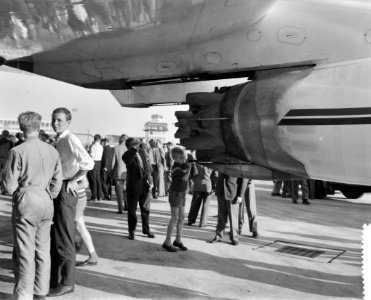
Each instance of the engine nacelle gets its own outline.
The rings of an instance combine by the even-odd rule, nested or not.
[[[190,107],[189,111],[176,113],[179,128],[176,135],[186,148],[196,150],[198,161],[209,164],[212,168],[231,175],[265,180],[278,179],[310,178],[354,184],[370,185],[371,179],[371,138],[365,138],[371,131],[371,117],[367,118],[367,114],[371,115],[371,93],[369,89],[371,85],[371,61],[316,68],[310,67],[283,69],[257,72],[253,81],[227,88],[223,91],[212,93],[188,93],[186,100]]]

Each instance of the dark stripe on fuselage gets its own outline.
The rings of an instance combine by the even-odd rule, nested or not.
[[[371,114],[371,107],[364,107],[362,108],[339,108],[317,109],[298,109],[290,110],[286,115],[286,117],[313,116],[311,117],[320,116],[337,116],[358,115],[366,115]]]
[[[358,118],[332,118],[326,119],[322,118],[318,118],[296,119],[285,119],[285,118],[280,121],[278,125],[281,126],[293,126],[297,125],[298,126],[302,125],[306,126],[311,125],[352,125],[371,124],[371,117],[362,117]]]

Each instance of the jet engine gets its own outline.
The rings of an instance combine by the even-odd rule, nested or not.
[[[364,164],[354,165],[356,155],[369,156],[371,142],[362,137],[369,135],[371,127],[366,115],[371,113],[371,108],[366,107],[370,98],[367,86],[371,79],[359,79],[356,83],[347,73],[351,72],[354,78],[361,78],[367,67],[363,63],[344,66],[334,66],[318,69],[312,66],[262,71],[257,71],[254,79],[246,83],[219,89],[212,93],[187,93],[186,101],[189,105],[189,111],[177,111],[176,115],[178,119],[176,136],[187,149],[196,150],[197,161],[221,172],[235,176],[265,180],[282,179],[309,178],[334,181],[334,173],[338,182],[349,183],[368,184],[371,170],[368,158],[364,160]]]

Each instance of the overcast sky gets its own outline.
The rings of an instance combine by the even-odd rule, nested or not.
[[[125,133],[131,136],[144,136],[144,126],[145,122],[149,121],[152,114],[160,114],[164,116],[164,121],[169,124],[168,140],[174,140],[175,126],[176,118],[174,114],[175,110],[187,110],[188,106],[166,106],[137,109],[131,108],[122,108],[109,91],[101,90],[94,90],[82,88],[35,75],[29,75],[0,71],[0,118],[11,119],[16,119],[20,112],[29,110],[39,112],[42,116],[43,120],[50,121],[52,110],[63,105],[73,111],[72,125],[71,130],[77,133],[87,133],[88,131],[92,134],[98,133],[102,135],[111,134],[120,134]]]

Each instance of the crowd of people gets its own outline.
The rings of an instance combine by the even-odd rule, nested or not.
[[[128,238],[134,241],[137,224],[137,208],[139,203],[142,222],[142,233],[149,238],[156,238],[150,227],[150,202],[159,197],[168,196],[171,215],[162,247],[169,252],[186,251],[182,236],[185,214],[186,194],[191,193],[192,199],[188,216],[188,226],[194,226],[201,207],[200,228],[207,225],[210,196],[214,191],[218,201],[218,219],[215,237],[208,241],[214,243],[222,239],[228,220],[230,224],[229,236],[232,245],[238,245],[238,237],[242,230],[245,206],[248,214],[250,233],[258,238],[254,184],[251,180],[232,177],[215,171],[196,163],[195,154],[191,154],[182,147],[167,143],[164,147],[160,141],[150,140],[148,145],[142,141],[124,134],[120,136],[118,145],[113,145],[109,139],[102,139],[100,135],[95,135],[93,143],[86,150],[78,138],[68,130],[72,119],[71,112],[65,108],[57,108],[52,113],[52,126],[56,134],[55,138],[40,131],[41,116],[35,112],[24,112],[19,115],[18,120],[21,132],[16,145],[5,130],[0,139],[1,188],[6,193],[13,195],[12,221],[14,237],[14,249],[13,253],[14,265],[15,285],[13,294],[15,299],[40,299],[72,293],[75,288],[75,266],[96,265],[99,258],[84,220],[84,212],[88,199],[86,190],[90,184],[91,200],[97,201],[101,199],[113,200],[112,185],[114,185],[118,210],[120,214],[127,210],[128,228]],[[83,241],[89,252],[89,259],[76,263],[76,250],[80,248]],[[176,236],[172,242],[172,235],[176,225]]]
[[[292,198],[292,202],[295,204],[298,204],[299,194],[299,184],[302,192],[302,203],[305,205],[311,205],[309,198],[314,199],[314,194],[313,189],[314,188],[310,189],[311,180],[304,179],[288,180],[284,181],[278,180],[273,182],[274,184],[273,189],[271,195],[274,196],[279,196]],[[282,187],[282,192],[280,191]]]

